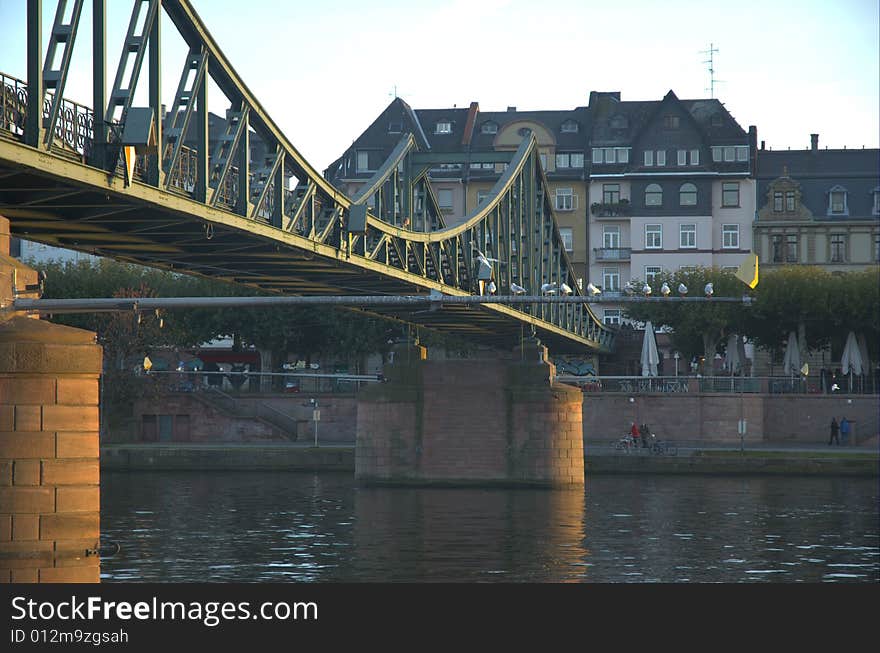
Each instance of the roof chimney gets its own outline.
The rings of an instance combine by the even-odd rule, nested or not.
[[[514,112],[516,111],[516,107],[514,106],[508,106],[507,108],[507,112]]]
[[[811,135],[811,150],[815,153],[818,149],[818,144],[819,134],[815,133],[814,133],[812,134]]]

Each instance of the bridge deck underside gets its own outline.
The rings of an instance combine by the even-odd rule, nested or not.
[[[242,284],[283,295],[404,295],[427,294],[432,285],[399,271],[387,269],[373,261],[346,256],[338,250],[280,230],[137,182],[123,190],[121,181],[100,170],[0,139],[0,214],[9,219],[13,235],[25,239],[135,263]],[[529,334],[528,318],[503,306],[454,306],[437,308],[370,307],[369,312],[507,350],[519,344],[523,333]],[[537,324],[537,335],[555,352],[583,352],[589,348],[585,343]]]

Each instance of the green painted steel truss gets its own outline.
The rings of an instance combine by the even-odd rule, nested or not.
[[[76,0],[69,13],[66,0],[59,1],[43,66],[39,0],[28,0],[28,82],[0,74],[0,214],[9,218],[14,236],[174,271],[216,278],[281,294],[413,294],[435,292],[451,295],[483,293],[512,294],[517,285],[534,295],[548,284],[581,293],[556,224],[533,135],[525,138],[486,200],[457,226],[447,227],[428,179],[429,161],[406,133],[385,163],[354,197],[347,197],[319,174],[291,144],[230,65],[187,0],[135,0],[111,94],[105,98],[105,0],[93,0],[93,100],[98,112],[62,98],[83,2]],[[444,306],[438,310],[376,309],[371,312],[498,346],[514,346],[521,338],[525,324],[555,351],[611,351],[614,332],[601,323],[586,304]],[[164,119],[146,119],[151,137],[129,142],[143,116],[161,116],[160,12],[165,11],[189,48],[172,104]],[[208,80],[214,81],[229,102],[223,132],[210,135],[207,96]],[[149,107],[132,107],[143,63],[149,68]],[[250,160],[250,139],[257,134],[268,154],[260,163]],[[137,147],[133,179],[126,179],[124,145]]]

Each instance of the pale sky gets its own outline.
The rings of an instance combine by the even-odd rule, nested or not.
[[[570,109],[587,104],[589,90],[620,91],[623,100],[660,100],[670,88],[682,99],[710,97],[709,48],[714,46],[715,94],[744,128],[758,126],[758,138],[774,149],[809,148],[810,133],[820,133],[820,148],[880,148],[880,20],[877,0],[742,0],[733,3],[714,0],[603,0],[504,0],[364,1],[192,0],[194,7],[237,72],[296,148],[320,171],[340,155],[392,100],[395,91],[415,109],[463,107],[476,100],[484,110]],[[25,0],[0,0],[0,73],[25,78]],[[91,2],[87,0],[75,51],[74,68],[64,96],[90,105]],[[163,95],[170,106],[186,54],[171,22],[163,20]],[[132,3],[127,0],[108,0],[108,84],[112,84]],[[44,50],[54,17],[55,1],[44,0]],[[222,114],[226,106],[215,90],[208,99],[211,111]],[[139,89],[147,85],[146,66]]]

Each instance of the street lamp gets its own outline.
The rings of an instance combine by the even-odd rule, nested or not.
[[[674,352],[675,366],[675,376],[677,377],[679,373],[679,369],[678,367],[679,365],[680,353],[677,351]]]

